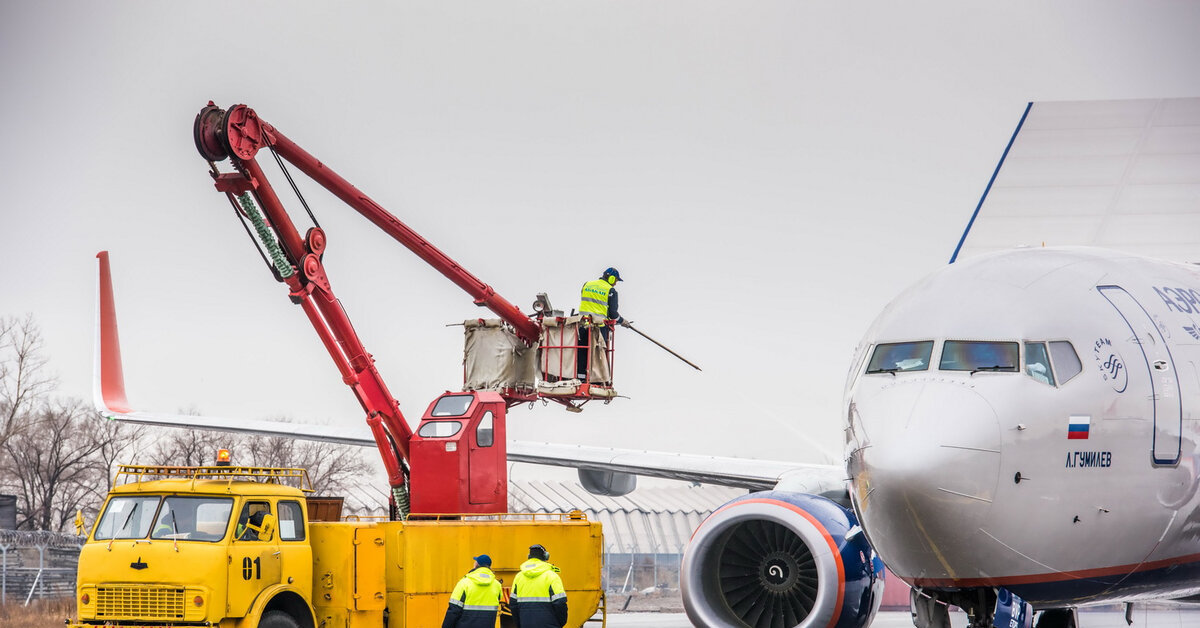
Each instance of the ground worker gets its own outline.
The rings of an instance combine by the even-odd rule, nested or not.
[[[513,583],[511,599],[512,615],[518,628],[561,628],[565,626],[568,618],[567,598],[558,568],[548,562],[550,554],[543,545],[534,545],[529,548],[528,560],[522,564],[520,570]]]
[[[441,628],[495,628],[498,614],[502,587],[491,570],[492,560],[488,555],[482,554],[473,558],[474,563],[472,569],[455,585],[443,623]]]
[[[596,315],[612,320],[621,325],[627,324],[618,311],[618,294],[614,284],[622,280],[617,269],[609,266],[598,279],[588,281],[582,286],[579,310],[581,314]],[[577,353],[577,372],[581,379],[586,379],[588,371],[587,366],[587,349],[590,339],[589,327],[581,324],[579,334],[579,346],[585,348]],[[609,339],[609,328],[605,325],[600,327],[606,347]]]

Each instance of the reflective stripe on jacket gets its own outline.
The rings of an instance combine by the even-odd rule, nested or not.
[[[457,584],[453,590],[442,628],[495,628],[501,593],[501,586],[489,568],[478,567],[465,575]]]
[[[583,286],[581,292],[581,300],[579,308],[580,313],[596,314],[608,318],[608,303],[609,293],[612,287],[606,280],[596,279],[586,282]]]
[[[513,583],[511,601],[512,613],[518,628],[561,628],[566,625],[568,614],[567,600],[565,589],[556,567],[538,559],[530,559],[523,564]]]

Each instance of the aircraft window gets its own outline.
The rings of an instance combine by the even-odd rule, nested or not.
[[[961,341],[948,341],[944,343],[940,366],[940,370],[957,371],[989,371],[1016,372],[1018,361],[1018,342]]]
[[[150,539],[168,539],[213,542],[221,540],[225,535],[229,523],[233,502],[232,498],[194,497],[171,496],[166,498],[153,529]]]
[[[1071,343],[1067,341],[1055,341],[1049,343],[1050,356],[1059,380],[1060,385],[1072,379],[1082,371],[1081,362]]]
[[[494,421],[492,412],[488,411],[484,415],[481,420],[476,432],[476,442],[479,447],[491,447],[494,443],[494,438],[493,425]]]
[[[881,344],[876,347],[866,370],[866,374],[881,373],[894,373],[900,371],[922,371],[928,369],[934,341],[920,341],[918,342],[892,343]]]
[[[1050,362],[1045,343],[1037,342],[1025,342],[1026,359],[1025,366],[1026,373],[1034,379],[1045,384],[1052,386],[1055,384],[1053,373],[1051,369]]]
[[[98,524],[93,539],[134,539],[145,538],[149,532],[161,498],[157,496],[115,497],[110,499]]]
[[[472,395],[448,395],[439,399],[430,415],[434,417],[448,417],[463,416],[469,408],[474,398]]]
[[[462,423],[458,421],[444,421],[427,421],[422,424],[418,430],[418,434],[423,437],[432,438],[444,438],[453,436],[461,430]]]

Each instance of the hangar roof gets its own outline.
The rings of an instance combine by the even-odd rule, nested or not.
[[[575,482],[511,481],[509,489],[510,512],[565,512],[575,509],[583,511],[590,520],[601,522],[604,526],[605,552],[612,554],[681,554],[693,531],[711,512],[733,498],[746,494],[746,489],[680,483],[675,486],[642,487],[625,496],[609,497],[590,494]]]

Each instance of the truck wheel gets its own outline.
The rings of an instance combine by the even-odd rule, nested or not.
[[[275,610],[265,613],[259,621],[258,628],[299,628],[298,623],[289,615],[282,611]]]

